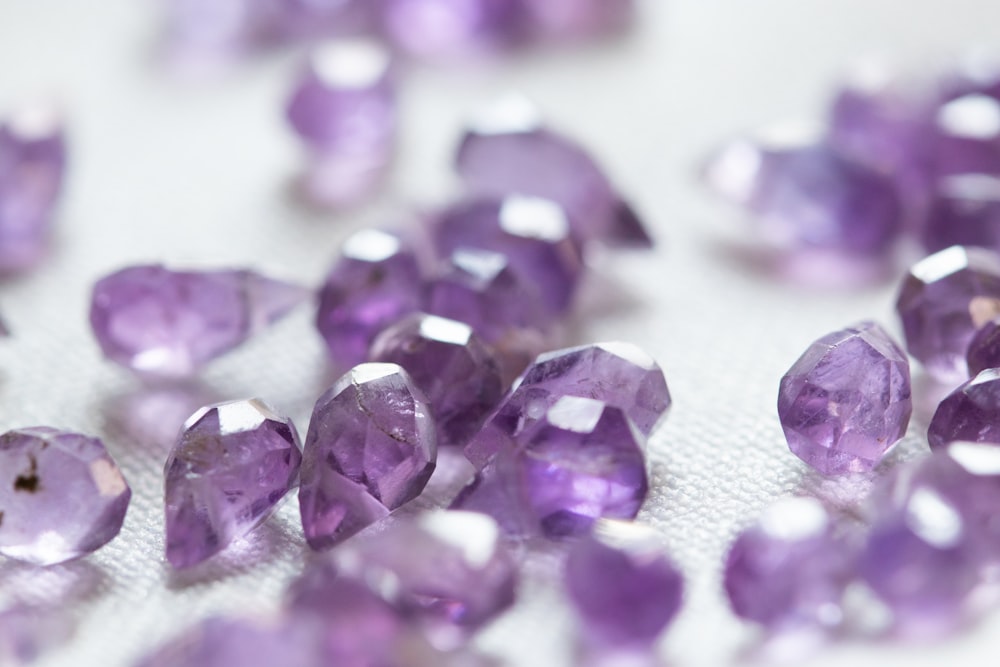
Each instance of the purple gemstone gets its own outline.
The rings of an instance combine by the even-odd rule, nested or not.
[[[732,142],[711,158],[704,174],[707,184],[718,194],[747,210],[757,218],[761,233],[766,240],[780,247],[799,250],[823,250],[862,256],[880,255],[888,250],[899,235],[902,225],[903,209],[893,181],[880,171],[849,158],[831,146],[798,136],[797,128],[778,128],[757,138]]]
[[[22,271],[34,267],[44,254],[54,209],[62,187],[66,158],[66,151],[62,121],[57,111],[49,106],[37,104],[23,107],[0,123],[0,274]]]
[[[742,618],[762,625],[771,631],[793,631],[835,626],[842,621],[841,600],[852,576],[853,554],[844,541],[836,537],[829,517],[819,502],[811,498],[786,498],[766,509],[758,522],[738,535],[726,558],[723,585],[734,613]]]
[[[934,120],[934,153],[936,170],[939,175],[970,173],[1000,174],[1000,99],[990,92],[973,90],[946,100],[937,108]]]
[[[934,252],[956,245],[971,246],[981,246],[1000,251],[1000,178],[982,174],[967,174],[947,177],[940,181],[931,199],[924,224],[922,239],[924,245],[929,251]]]
[[[984,370],[991,368],[1000,368],[1000,320],[991,320],[981,327],[976,333],[970,342],[966,357],[970,375],[974,377]]]
[[[465,454],[478,469],[500,452],[511,448],[515,439],[541,419],[549,408],[564,396],[575,396],[600,400],[623,411],[643,436],[648,436],[672,403],[662,370],[651,357],[633,344],[620,342],[607,342],[554,351],[539,356],[523,375],[466,448]]]
[[[525,0],[534,31],[543,39],[566,40],[587,39],[606,35],[620,31],[630,24],[635,12],[635,0]]]
[[[296,482],[301,459],[299,439],[293,424],[260,401],[256,399],[230,402],[202,408],[189,419],[165,465],[166,558],[177,569],[198,564],[223,550],[236,539],[247,534],[267,518]]]
[[[520,0],[382,0],[382,30],[395,47],[411,55],[430,58],[463,57],[471,54],[486,53],[510,46],[522,36],[524,18]]]
[[[328,205],[351,205],[373,193],[382,180],[391,161],[396,137],[396,95],[390,54],[380,45],[372,40],[353,39],[329,42],[315,49],[310,55],[296,84],[287,108],[288,122],[308,146],[311,164],[302,181],[303,190],[311,201]]]
[[[48,650],[64,643],[72,634],[74,625],[68,609],[53,609],[16,604],[0,611],[0,665],[25,665],[34,664]]]
[[[985,249],[954,246],[922,259],[911,268],[901,287],[896,305],[903,326],[908,352],[922,363],[928,372],[940,381],[947,382],[963,381],[968,378],[968,369],[965,357],[969,344],[977,329],[1000,313],[1000,255]]]
[[[581,258],[571,238],[568,219],[564,211],[551,200],[513,195],[501,200],[493,199],[472,200],[453,205],[438,216],[434,230],[435,242],[441,254],[446,256],[461,248],[477,248],[503,253],[509,258],[510,266],[522,280],[536,286],[547,309],[553,314],[563,314],[569,307],[583,268]]]
[[[352,34],[370,31],[373,27],[377,4],[368,0],[272,0],[269,7],[271,14],[269,33],[272,38],[283,41],[302,41],[326,36]]]
[[[208,362],[234,348],[305,300],[309,294],[303,288],[269,278],[248,270],[200,271],[174,271],[159,265],[126,267],[95,283],[92,297],[90,319],[94,334],[104,353],[109,359],[139,372],[162,377],[183,377],[192,375]]]
[[[1000,445],[1000,369],[989,367],[957,388],[940,403],[928,427],[928,440],[931,448],[941,448],[953,441],[983,442]]]
[[[596,239],[629,242],[629,236],[646,236],[641,223],[628,207],[622,203],[613,185],[590,154],[573,141],[543,126],[537,110],[531,103],[519,97],[509,97],[500,101],[475,120],[462,139],[456,157],[456,169],[467,190],[480,197],[500,197],[510,194],[519,194],[547,199],[557,203],[567,212],[574,236],[580,243]]]
[[[593,533],[572,546],[565,565],[564,582],[567,592],[581,623],[581,632],[589,643],[614,647],[647,647],[652,645],[672,621],[681,607],[684,584],[682,575],[664,552],[656,532],[637,524],[602,519],[596,523]]]
[[[355,233],[344,243],[340,257],[332,268],[320,293],[316,325],[326,342],[331,358],[338,367],[348,368],[366,360],[371,343],[382,330],[402,317],[421,308],[421,271],[413,245],[401,236],[374,229],[367,229]]]
[[[550,537],[559,537],[588,531],[596,519],[603,517],[629,519],[635,516],[646,496],[648,485],[643,450],[645,439],[622,410],[592,398],[564,396],[547,409],[536,423],[516,436],[514,446],[501,452],[454,501],[453,508],[486,513],[494,517],[507,532],[521,532],[519,524]]]
[[[102,547],[120,532],[131,495],[130,488],[100,440],[82,435],[45,427],[11,430],[0,437],[0,555],[40,565],[50,565],[82,557]]]
[[[381,333],[372,346],[370,358],[374,361],[395,363],[406,370],[416,385],[426,396],[439,433],[440,445],[463,446],[472,435],[477,432],[487,414],[497,405],[503,392],[500,370],[491,350],[485,345],[467,324],[419,312],[403,319]]]
[[[912,411],[911,388],[908,358],[903,351],[879,325],[873,322],[864,322],[829,334],[812,344],[781,379],[778,402],[778,415],[791,452],[823,474],[832,475],[871,470],[905,433]]]
[[[349,536],[420,494],[435,468],[437,449],[435,429],[427,403],[406,372],[396,364],[366,363],[356,367],[336,382],[317,402],[310,422],[303,454],[299,495],[303,527],[308,543],[315,549],[326,548]]]

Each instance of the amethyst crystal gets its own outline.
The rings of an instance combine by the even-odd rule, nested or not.
[[[543,39],[566,40],[572,41],[603,36],[620,31],[629,25],[635,12],[635,0],[525,0],[534,33]]]
[[[105,355],[111,360],[140,372],[163,377],[182,377],[192,375],[208,362],[236,347],[307,298],[307,291],[297,286],[271,279],[249,270],[199,271],[173,271],[158,265],[128,267],[105,277],[95,284],[91,301],[90,320],[94,334]]]
[[[772,632],[805,630],[839,625],[842,619],[841,601],[852,575],[853,554],[847,543],[835,535],[830,518],[819,502],[811,498],[786,498],[769,507],[755,524],[741,532],[731,547],[725,561],[723,585],[734,613],[742,618],[762,625]]]
[[[928,440],[931,448],[940,448],[954,441],[985,442],[1000,445],[1000,369],[988,368],[957,388],[940,403],[928,427]]]
[[[1000,251],[1000,178],[982,174],[967,174],[943,178],[932,195],[924,224],[922,240],[928,251],[935,252],[955,245],[981,246]]]
[[[40,565],[50,565],[82,557],[102,547],[120,532],[131,495],[130,488],[100,440],[82,435],[45,427],[34,427],[10,431],[0,436],[0,555]]]
[[[1000,368],[1000,320],[994,319],[983,325],[976,333],[969,344],[966,357],[970,375],[974,377],[987,368]]]
[[[465,449],[466,455],[477,468],[481,468],[501,451],[511,449],[516,438],[531,428],[561,397],[572,396],[596,399],[620,409],[637,428],[642,436],[647,436],[670,406],[671,400],[663,372],[652,358],[635,345],[621,342],[607,342],[554,351],[541,355],[527,370]]]
[[[499,366],[491,351],[479,338],[468,325],[454,320],[418,313],[405,318],[381,333],[373,344],[370,356],[373,361],[396,363],[406,370],[416,385],[426,396],[439,433],[440,444],[462,446],[480,427],[484,418],[500,400],[503,390]]]
[[[1000,101],[995,92],[971,90],[943,101],[936,111],[934,118],[934,153],[936,173],[941,176],[953,174],[974,173],[1000,174]]]
[[[778,415],[791,451],[822,474],[831,475],[871,470],[905,433],[912,411],[909,365],[905,354],[880,326],[872,322],[863,323],[826,335],[811,345],[782,378],[779,389]]]
[[[343,244],[340,257],[331,270],[320,293],[316,324],[327,345],[331,358],[338,367],[348,368],[366,360],[370,346],[377,334],[403,316],[419,310],[421,302],[421,272],[416,252],[411,244],[399,235],[374,229],[367,229],[355,233]]]
[[[1000,313],[1000,255],[985,249],[954,246],[925,258],[912,266],[901,287],[896,306],[903,325],[907,350],[938,380],[946,382],[963,381],[968,378],[966,355],[969,344],[977,329]]]
[[[520,0],[382,0],[382,25],[384,33],[396,47],[412,55],[433,58],[463,56],[506,48],[519,39],[523,30],[523,13]]]
[[[682,575],[664,552],[654,531],[638,524],[609,520],[599,520],[592,534],[583,538],[571,547],[565,564],[564,583],[571,602],[580,621],[581,633],[588,643],[615,648],[649,648],[672,621],[681,607],[684,584]]]
[[[332,546],[419,495],[433,472],[436,463],[437,443],[434,425],[426,401],[405,371],[395,364],[367,363],[356,367],[340,379],[317,400],[309,426],[304,449],[299,494],[303,528],[308,542],[315,550]]]
[[[259,400],[243,400],[202,408],[189,419],[165,464],[166,558],[176,568],[190,567],[207,559],[226,548],[232,541],[247,534],[267,518],[296,482],[301,459],[299,439],[293,424]]]

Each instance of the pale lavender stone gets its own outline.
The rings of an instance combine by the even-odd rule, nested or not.
[[[962,93],[946,97],[937,109],[934,118],[934,156],[936,173],[940,176],[952,174],[977,173],[1000,174],[1000,99],[995,92],[987,90],[968,90]]]
[[[488,53],[507,48],[520,39],[524,30],[524,15],[520,0],[381,0],[382,30],[395,47],[411,55],[428,58],[459,57]]]
[[[339,368],[349,368],[366,360],[372,342],[381,331],[402,317],[420,309],[422,300],[421,269],[413,244],[401,235],[374,229],[366,229],[355,233],[343,243],[340,257],[333,266],[320,292],[316,324],[326,343],[331,358]]]
[[[26,665],[33,664],[48,651],[65,643],[73,633],[74,625],[71,615],[67,609],[61,609],[15,604],[0,611],[0,665]]]
[[[922,241],[927,251],[934,252],[956,245],[986,247],[1000,252],[1000,178],[983,174],[965,174],[946,177],[940,180],[931,195],[922,232]]]
[[[0,436],[0,555],[40,565],[51,565],[82,557],[102,547],[120,532],[132,492],[122,474],[99,439],[43,426],[10,431]]]
[[[465,449],[465,454],[478,469],[499,453],[512,448],[517,437],[543,418],[548,410],[562,397],[573,396],[596,399],[620,409],[644,437],[648,436],[670,406],[671,399],[662,370],[650,356],[633,344],[621,342],[606,342],[553,351],[542,355],[529,367]]]
[[[932,448],[940,448],[954,441],[984,442],[1000,445],[1000,369],[987,368],[957,388],[940,403],[928,427],[928,442]]]
[[[298,286],[269,278],[249,270],[182,271],[168,269],[160,265],[146,265],[126,268],[104,277],[95,284],[90,307],[90,322],[95,336],[105,356],[111,360],[144,374],[166,377],[184,377],[193,375],[210,361],[240,345],[306,299],[309,292]]]
[[[394,363],[404,368],[427,399],[438,430],[440,445],[463,446],[480,427],[485,417],[498,403],[504,391],[499,366],[492,352],[473,331],[469,324],[422,313],[417,313],[403,319],[382,332],[373,344],[370,354],[371,361]]]
[[[824,475],[833,475],[872,470],[885,454],[905,433],[912,411],[911,385],[908,359],[903,351],[879,325],[873,322],[864,322],[824,336],[812,344],[781,379],[778,401],[778,414],[790,451]]]
[[[512,194],[504,199],[474,199],[458,203],[441,212],[436,218],[433,231],[435,244],[441,255],[447,256],[459,248],[477,248],[503,253],[509,258],[511,268],[518,274],[519,278],[536,286],[548,311],[554,315],[562,314],[569,308],[583,269],[581,257],[571,237],[570,224],[564,210],[551,200]]]
[[[202,408],[189,419],[165,464],[166,557],[174,568],[185,568],[195,565],[222,551],[236,539],[245,536],[268,517],[296,482],[301,459],[299,438],[293,423],[257,399],[224,403]]]
[[[532,25],[532,29],[536,36],[545,40],[566,40],[573,41],[605,36],[621,31],[630,25],[635,13],[635,0],[524,0]]]
[[[683,601],[684,580],[681,573],[667,555],[655,531],[638,524],[602,519],[596,523],[592,534],[583,538],[570,548],[565,565],[564,585],[580,623],[580,632],[586,643],[616,648],[647,648],[653,645],[675,618]]]
[[[901,286],[896,305],[903,327],[908,352],[923,364],[928,373],[943,382],[961,382],[968,378],[966,355],[969,344],[977,329],[1000,313],[1000,255],[987,249],[954,246],[925,258],[912,266]]]
[[[20,272],[35,266],[45,253],[53,215],[62,188],[66,163],[66,148],[62,120],[58,112],[50,105],[35,103],[18,109],[0,122],[0,274]]]
[[[435,427],[426,400],[405,371],[395,364],[365,363],[352,369],[319,398],[313,412],[304,447],[299,496],[303,528],[308,542],[315,550],[332,546],[420,494],[435,468],[437,452]]]
[[[974,377],[984,370],[991,368],[1000,368],[1000,320],[991,320],[982,326],[970,341],[966,356],[970,376]]]

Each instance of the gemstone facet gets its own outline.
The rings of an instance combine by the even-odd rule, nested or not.
[[[974,377],[982,371],[987,369],[1000,367],[1000,320],[991,320],[985,324],[976,332],[969,344],[966,356],[970,376]]]
[[[988,368],[957,388],[940,403],[928,427],[928,440],[932,449],[943,447],[952,441],[985,442],[1000,445],[1000,369]]]

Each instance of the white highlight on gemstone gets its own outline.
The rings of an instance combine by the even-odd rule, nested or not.
[[[477,113],[469,124],[471,130],[477,134],[490,135],[514,133],[525,133],[539,128],[542,124],[542,118],[537,106],[521,93],[508,93]]]
[[[76,554],[76,551],[64,537],[57,532],[49,530],[41,533],[34,541],[28,544],[3,546],[0,550],[8,557],[40,565],[49,565],[64,561]]]
[[[827,530],[829,523],[828,515],[820,502],[813,498],[801,497],[792,497],[779,500],[764,511],[760,519],[760,527],[767,534],[777,539],[787,541],[802,541],[819,535]]]
[[[13,134],[23,140],[41,140],[55,136],[60,132],[62,125],[62,115],[55,104],[39,100],[16,108],[7,118],[7,123]]]
[[[919,488],[913,493],[906,507],[905,520],[910,529],[928,543],[941,548],[948,548],[957,544],[962,535],[962,519],[958,512],[936,492],[927,488]]]
[[[593,536],[602,543],[620,551],[624,551],[637,560],[650,560],[664,556],[664,547],[659,533],[650,527],[630,521],[602,518],[597,521],[593,528]]]
[[[508,196],[502,203],[500,214],[500,227],[509,233],[518,236],[554,241],[563,240],[569,233],[569,224],[563,209],[556,203],[543,198],[520,196]]]
[[[475,512],[450,510],[429,512],[421,516],[419,520],[420,526],[439,541],[461,550],[464,560],[476,568],[484,568],[495,554],[500,535],[500,531],[495,521],[486,515]]]
[[[120,471],[112,461],[104,458],[100,458],[91,462],[89,466],[91,477],[100,495],[108,497],[117,497],[126,491],[128,487]]]
[[[969,382],[969,387],[993,382],[1000,378],[1000,369],[994,368],[989,368],[983,370],[974,378]]]
[[[368,362],[356,366],[351,372],[351,377],[354,384],[363,384],[404,371],[401,367],[396,364],[390,363]]]
[[[458,321],[431,315],[422,318],[420,324],[420,332],[423,337],[457,345],[463,345],[467,344],[472,335],[472,329],[466,324]]]
[[[503,254],[485,250],[465,248],[459,248],[452,253],[451,260],[453,264],[467,273],[481,279],[491,280],[501,272],[508,264],[508,260]]]
[[[615,341],[611,342],[596,343],[594,347],[602,349],[629,362],[634,365],[647,370],[652,370],[656,368],[656,363],[650,355],[634,344],[620,341]]]
[[[990,202],[1000,201],[1000,179],[995,176],[986,174],[961,174],[947,177],[942,179],[940,188],[947,196],[963,200],[961,203],[967,206],[985,201]]]
[[[910,273],[924,283],[932,283],[969,266],[968,249],[961,246],[952,246],[925,258],[912,266]]]
[[[400,251],[401,245],[400,239],[393,235],[376,229],[366,229],[357,232],[349,237],[342,246],[342,256],[368,262],[376,262],[383,261],[396,254]]]
[[[216,406],[218,416],[220,436],[254,430],[265,422],[265,415],[261,412],[257,403],[253,401],[236,401]]]
[[[939,127],[951,135],[964,138],[986,140],[996,138],[1000,133],[1000,104],[994,99],[986,95],[972,94],[956,99],[942,106],[938,113],[937,120]]]
[[[950,444],[947,449],[948,456],[953,459],[956,463],[969,472],[976,475],[1000,475],[1000,449],[991,444],[982,444],[970,442],[959,441]]]
[[[329,42],[318,47],[311,55],[311,64],[318,77],[327,85],[333,88],[343,88],[358,89],[372,86],[385,76],[391,61],[388,51],[375,41],[363,39],[349,39]]]
[[[602,401],[590,398],[571,396],[564,396],[550,407],[546,415],[548,422],[556,427],[581,433],[588,433],[593,431],[602,415],[606,404]]]

